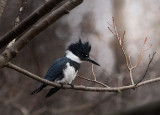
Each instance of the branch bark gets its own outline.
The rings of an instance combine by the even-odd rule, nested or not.
[[[119,92],[131,89],[135,88],[133,89],[135,89],[141,86],[156,82],[160,81],[160,76],[159,78],[155,78],[150,80],[147,80],[138,84],[135,86],[136,85],[131,85],[119,87],[87,87],[82,85],[78,86],[79,85],[74,85],[74,87],[70,85],[63,85],[63,89],[68,89],[81,90],[85,91],[100,92]],[[16,71],[21,73],[35,80],[46,84],[54,87],[60,87],[61,89],[61,84],[58,84],[54,82],[49,81],[45,79],[38,77],[40,76],[35,75],[30,72],[19,67],[13,64],[9,63],[5,65],[5,67],[16,70]]]
[[[1,68],[13,58],[14,58],[19,51],[23,48],[37,35],[44,30],[50,25],[55,22],[59,19],[66,14],[70,13],[68,12],[70,11],[74,8],[79,5],[84,1],[82,0],[71,0],[67,2],[62,6],[57,9],[51,13],[50,14],[50,15],[45,18],[45,19],[38,23],[34,26],[28,31],[16,42],[10,47],[5,50],[0,56],[0,68]]]
[[[41,6],[32,13],[17,26],[8,32],[0,38],[0,45],[1,43],[0,48],[1,48],[8,44],[8,43],[21,34],[34,24],[42,17],[50,11],[61,2],[65,0],[49,0]]]

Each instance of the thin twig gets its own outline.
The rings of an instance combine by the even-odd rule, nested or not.
[[[95,82],[96,80],[96,76],[94,70],[93,66],[94,67],[93,63],[92,65],[92,72]]]
[[[147,73],[151,63],[152,62],[154,57],[156,53],[157,52],[154,52],[151,58],[150,59],[150,60],[147,67],[145,72],[141,79],[134,85],[136,85],[140,83],[145,77]]]
[[[144,43],[140,52],[140,53],[137,63],[136,62],[135,66],[132,67],[133,69],[137,67],[137,65],[138,67],[140,63],[143,57],[143,56],[145,49],[145,45],[147,41],[147,36],[144,41]]]
[[[125,37],[125,33],[126,33],[124,30],[122,40],[122,45],[123,45]]]
[[[78,77],[88,81],[94,82],[99,84],[105,87],[110,87],[105,84],[96,80],[93,80],[82,76],[78,75]]]
[[[134,69],[138,66],[139,66],[140,63],[143,57],[143,56],[145,49],[145,45],[147,41],[147,37],[145,38],[143,46],[140,52],[140,53],[137,63],[134,65],[132,65],[131,57],[128,53],[128,57],[127,54],[124,48],[124,42],[125,34],[125,30],[122,37],[119,36],[116,26],[116,23],[114,17],[112,17],[113,21],[112,19],[113,22],[113,26],[112,25],[108,23],[111,27],[113,27],[113,30],[108,27],[109,31],[110,31],[115,35],[118,40],[118,42],[119,44],[125,59],[127,68],[129,72],[130,77],[132,85],[135,85],[133,79],[133,74],[132,76],[133,71],[132,73],[133,69]]]
[[[123,44],[125,36],[125,30],[121,39],[121,37],[120,37],[117,30],[116,23],[114,17],[112,17],[114,32],[110,29],[109,30],[115,35],[117,39],[123,54],[125,59],[127,68],[130,74],[129,73],[132,85],[134,85],[133,79],[132,76],[132,71],[131,73],[132,69],[130,66],[133,66],[129,64],[131,64],[130,59],[128,59],[127,55],[124,48],[124,42]]]
[[[133,68],[131,59],[130,52],[128,53],[128,57],[129,63],[131,68]]]
[[[115,34],[111,29],[109,26],[108,28],[110,31],[111,32],[114,34]]]
[[[107,21],[108,25],[112,27],[113,29],[113,25],[111,24]]]
[[[109,86],[101,82],[96,80],[96,76],[94,70],[93,66],[94,67],[93,63],[92,65],[92,72],[94,79],[94,80],[84,77],[80,75],[78,75],[78,77],[88,81],[91,81],[99,84],[105,87],[109,87]]]
[[[130,66],[129,68],[129,62],[127,56],[127,55],[124,49],[123,44],[122,42],[124,41],[125,33],[125,32],[124,30],[123,37],[122,36],[123,40],[121,40],[120,36],[119,35],[116,27],[116,23],[114,17],[112,17],[113,21],[114,32],[111,32],[116,34],[113,34],[117,37],[119,45],[120,45],[122,51],[125,58],[128,70],[129,70]]]

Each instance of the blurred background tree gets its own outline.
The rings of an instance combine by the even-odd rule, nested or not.
[[[159,65],[160,61],[159,58],[160,50],[158,50],[160,45],[159,32],[160,24],[160,16],[159,12],[160,8],[160,1],[156,0],[93,0],[85,0],[82,4],[74,9],[67,15],[63,17],[44,31],[39,34],[28,46],[26,46],[12,62],[39,76],[43,77],[51,63],[56,59],[64,55],[64,52],[69,43],[76,41],[81,37],[83,41],[88,41],[92,44],[91,56],[97,60],[101,65],[99,68],[95,66],[95,71],[98,80],[112,87],[131,84],[128,72],[125,64],[123,55],[121,55],[117,42],[112,33],[107,29],[108,25],[107,22],[112,22],[112,16],[114,16],[116,21],[119,34],[122,35],[123,31],[126,30],[125,43],[125,47],[128,53],[129,51],[134,64],[136,62],[146,35],[148,38],[148,44],[152,44],[152,46],[144,55],[140,66],[134,72],[134,79],[136,82],[144,72],[149,59],[148,56],[151,52],[157,51],[155,58],[145,79],[155,78],[159,76]],[[65,114],[70,115],[95,115],[100,114],[104,115],[112,113],[113,115],[116,109],[120,115],[120,110],[123,111],[131,110],[128,108],[132,108],[139,106],[147,105],[151,107],[149,103],[156,100],[160,100],[159,95],[160,87],[159,83],[144,86],[134,90],[130,90],[117,94],[106,92],[105,93],[99,92],[89,92],[70,90],[63,90],[57,93],[50,98],[45,99],[43,92],[31,97],[29,94],[34,88],[38,86],[39,82],[29,79],[23,75],[7,68],[0,69],[0,113],[3,115],[19,115],[23,114],[42,115],[44,114],[49,115],[61,115]],[[8,0],[0,20],[0,36],[4,35],[7,32],[12,29],[22,1],[20,0]],[[24,20],[28,15],[45,2],[45,0],[27,0],[27,5],[21,20]],[[79,74],[92,79],[91,67],[90,63],[84,63],[81,67]],[[78,78],[74,82],[74,84],[91,86],[94,84]],[[152,114],[160,111],[155,111],[151,110]],[[44,90],[45,94],[48,91]]]

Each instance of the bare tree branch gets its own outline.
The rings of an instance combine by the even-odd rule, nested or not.
[[[94,65],[92,63],[92,72],[95,82],[96,80],[96,76],[94,70]]]
[[[44,30],[50,25],[66,14],[70,13],[68,12],[70,11],[74,8],[79,5],[84,1],[82,0],[69,0],[71,1],[67,1],[65,4],[54,11],[48,16],[43,20],[34,26],[28,31],[16,42],[10,47],[5,50],[0,56],[0,68],[2,67],[13,58],[14,58],[19,51],[24,47],[37,35]]]
[[[12,100],[13,101],[8,101],[8,99],[0,98],[0,101],[5,104],[8,105],[13,106],[13,107],[18,109],[23,115],[29,115],[29,111],[26,109],[28,108],[26,108],[22,105]]]
[[[79,85],[74,85],[74,87],[70,85],[63,85],[63,89],[68,89],[81,90],[85,91],[100,92],[120,92],[131,89],[139,87],[145,85],[156,82],[159,82],[160,81],[160,77],[156,78],[148,80],[147,80],[138,84],[135,86],[136,85],[131,85],[119,87],[112,87],[114,88],[110,87],[87,87],[82,85],[78,86]],[[13,69],[27,76],[28,77],[29,77],[36,80],[37,81],[41,82],[54,87],[60,87],[61,89],[61,84],[58,84],[54,82],[49,81],[45,79],[41,78],[38,76],[33,74],[28,71],[21,68],[13,64],[9,63],[6,65],[5,66],[5,67]]]
[[[77,77],[81,78],[88,81],[94,82],[101,85],[105,87],[110,87],[105,84],[96,80],[93,80],[79,75]]]
[[[4,8],[5,8],[7,1],[8,0],[0,0],[0,19],[3,13]]]
[[[49,0],[46,2],[32,13],[17,26],[13,29],[11,30],[1,37],[0,38],[0,45],[1,43],[0,48],[1,48],[8,44],[8,43],[21,34],[34,24],[42,17],[50,11],[61,2],[65,0]]]
[[[17,16],[15,20],[15,23],[13,28],[15,28],[21,21],[22,16],[24,12],[24,10],[26,6],[27,0],[22,0],[20,8]],[[12,46],[12,45],[18,38],[19,37],[15,38],[6,46],[8,47]]]
[[[31,78],[46,84],[56,87],[61,87],[61,85],[47,80],[33,74],[13,64],[7,62],[10,60],[24,47],[32,40],[34,36],[35,36],[40,32],[44,30],[44,28],[46,28],[52,23],[58,19],[72,9],[81,3],[80,1],[72,0],[73,1],[69,1],[64,5],[62,6],[54,12],[47,17],[47,18],[43,20],[35,26],[35,27],[31,29],[20,39],[12,46],[4,51],[0,57],[0,61],[1,67],[4,66],[15,70],[21,73],[26,75]],[[160,78],[156,78],[154,79],[149,80],[139,83],[136,87],[134,84],[126,86],[118,87],[110,88],[112,87],[93,87],[79,86],[75,85],[74,87],[69,85],[64,85],[63,88],[68,89],[80,90],[87,91],[102,92],[106,91],[111,92],[120,92],[126,90],[132,89],[144,85],[151,83],[160,81]],[[96,78],[93,68],[92,66],[92,72],[94,76],[95,80],[88,80],[90,81],[94,81],[95,83]],[[118,41],[119,39],[119,44],[122,45],[122,40],[119,36]],[[96,82],[104,86],[107,86],[97,81]],[[128,66],[130,70],[129,62],[128,65]],[[132,69],[135,66],[131,66]],[[125,53],[126,52],[122,50],[122,52],[123,52]],[[126,55],[127,61],[128,59]],[[85,79],[87,80],[86,77]]]
[[[20,110],[23,115],[29,115],[29,112],[25,107],[18,103],[14,102],[10,103],[15,107]]]
[[[141,79],[134,85],[136,85],[142,81],[145,77],[147,73],[151,63],[152,62],[154,57],[156,53],[155,51],[152,56],[153,57],[149,57],[150,59],[150,60],[147,67],[145,72]]]
[[[132,72],[133,74],[133,69],[134,69],[138,66],[139,66],[140,63],[142,59],[144,52],[145,50],[146,52],[145,47],[145,45],[147,41],[147,37],[145,38],[143,46],[140,52],[140,54],[138,58],[137,62],[134,66],[133,64],[132,66],[131,57],[128,53],[128,57],[127,54],[124,48],[124,44],[125,30],[122,37],[119,36],[116,25],[115,19],[116,18],[112,17],[113,23],[113,25],[112,25],[107,22],[109,25],[110,27],[111,25],[112,29],[109,27],[108,26],[109,31],[111,31],[116,37],[120,46],[120,47],[125,59],[127,68],[129,72],[129,74],[131,81],[132,85],[136,85],[135,84],[133,80],[133,76]]]
[[[96,80],[96,76],[94,70],[93,66],[94,67],[93,63],[92,65],[92,70],[91,68],[92,72],[93,75],[94,79],[94,80],[84,77],[80,75],[77,75],[77,77],[81,78],[88,81],[94,82],[105,87],[109,87],[109,86],[101,82]]]

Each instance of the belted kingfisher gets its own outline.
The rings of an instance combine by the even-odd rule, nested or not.
[[[81,39],[79,39],[79,41],[75,43],[73,43],[69,45],[65,54],[64,57],[58,59],[54,62],[53,63],[48,70],[45,76],[45,79],[58,83],[63,84],[68,84],[72,85],[71,83],[75,78],[80,67],[80,64],[84,61],[89,61],[96,65],[100,66],[100,65],[89,57],[90,49],[91,51],[91,46],[88,42],[82,43]],[[58,87],[54,87],[50,89],[46,96],[47,97],[49,97],[55,93],[61,88]],[[43,84],[45,83],[41,84],[39,88],[38,88],[32,92],[31,91],[31,95],[38,93],[40,91],[47,86],[47,84]]]

